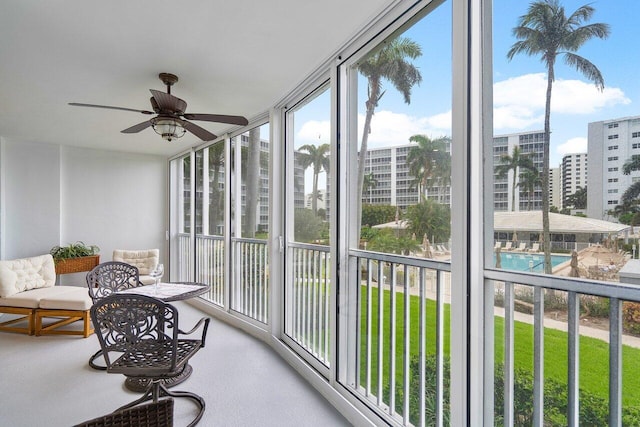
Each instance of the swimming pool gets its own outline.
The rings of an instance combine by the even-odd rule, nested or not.
[[[531,271],[540,273],[544,272],[544,254],[530,254],[508,253],[501,253],[501,269],[520,271]],[[569,261],[571,257],[568,255],[551,255],[551,260],[552,268],[564,262]],[[493,264],[495,267],[495,252],[493,255]],[[534,269],[529,269],[531,264]]]

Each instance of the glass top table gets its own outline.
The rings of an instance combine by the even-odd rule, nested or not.
[[[118,292],[121,294],[135,294],[148,296],[156,298],[166,302],[184,300],[199,296],[207,292],[210,288],[209,284],[193,282],[160,282],[156,290],[155,285],[144,285],[126,289]]]

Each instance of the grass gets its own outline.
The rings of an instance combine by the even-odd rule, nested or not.
[[[378,310],[379,288],[372,288],[371,301],[373,309],[371,315],[371,377],[370,388],[373,394],[377,394],[378,369],[382,363],[382,389],[390,383],[390,373],[391,359],[390,351],[391,323],[391,293],[386,289],[383,294],[382,334],[378,333]],[[583,336],[580,339],[580,371],[579,376],[580,388],[608,400],[609,356],[608,343],[597,339]],[[544,331],[545,348],[544,363],[545,377],[567,384],[567,333],[546,327]],[[636,372],[636,365],[640,359],[640,349],[624,345],[623,350],[623,376],[622,385],[624,406],[637,406],[640,401],[640,376]],[[521,322],[515,322],[514,339],[514,362],[516,366],[533,372],[533,325]],[[402,383],[405,320],[404,319],[404,294],[397,292],[395,304],[396,319],[395,324],[395,352],[396,356],[395,379],[396,383]],[[411,358],[418,354],[419,297],[410,295],[409,320],[410,334],[409,353]],[[435,302],[426,299],[427,353],[435,353]],[[362,387],[367,387],[366,363],[367,347],[366,338],[367,314],[364,310],[361,317],[362,333],[360,365],[361,369],[360,381]],[[496,316],[494,320],[495,324],[495,354],[496,362],[502,362],[504,355],[503,340],[504,318]],[[444,308],[444,354],[449,356],[449,331],[450,307],[447,303]],[[367,301],[366,287],[362,287],[361,307],[366,307]],[[379,336],[382,338],[382,361],[377,357]],[[385,400],[389,399],[386,391]]]

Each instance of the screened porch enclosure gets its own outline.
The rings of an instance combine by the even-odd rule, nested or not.
[[[527,190],[519,189],[517,168],[499,172],[505,154],[513,154],[512,139],[526,144],[526,154],[537,156],[531,167],[541,168],[541,131],[517,133],[518,138],[494,137],[494,114],[492,94],[492,2],[445,0],[398,3],[253,125],[170,160],[172,279],[203,281],[212,286],[205,299],[212,311],[263,337],[343,412],[366,424],[409,426],[454,425],[622,425],[640,419],[635,390],[640,388],[632,367],[640,356],[637,335],[625,317],[640,299],[640,288],[620,282],[614,272],[600,280],[566,275],[557,270],[547,274],[515,271],[497,265],[494,237],[510,241],[502,255],[509,258],[544,250],[542,225],[518,230],[496,225],[495,212],[513,206],[513,217],[541,219],[540,183]],[[551,230],[553,255],[566,257],[597,242],[556,238],[566,231]]]

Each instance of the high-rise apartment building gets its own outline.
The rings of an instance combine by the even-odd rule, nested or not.
[[[516,179],[515,200],[515,208],[512,207],[513,177],[514,172],[520,174],[521,170],[516,171],[510,170],[506,176],[499,176],[494,172],[494,210],[500,211],[542,210],[542,193],[540,185],[533,186],[533,191],[529,191],[525,186],[519,183],[519,175]],[[543,155],[544,132],[540,131],[525,132],[495,136],[493,140],[494,170],[496,166],[501,164],[505,155],[512,156],[514,147],[519,147],[521,155],[529,155],[538,171],[542,171]]]
[[[568,154],[563,157],[561,169],[562,169],[562,207],[568,207],[567,198],[575,193],[579,189],[587,186],[587,153],[576,153],[572,154]]]
[[[549,189],[550,207],[553,206],[560,210],[563,206],[562,187],[562,170],[561,166],[556,168],[550,168],[549,173]]]
[[[589,123],[588,128],[588,139],[589,173],[587,184],[587,216],[599,219],[611,219],[609,212],[619,205],[622,194],[628,189],[631,184],[640,180],[640,171],[635,171],[628,175],[622,174],[623,164],[633,156],[640,155],[640,116],[629,117]]]
[[[365,160],[365,176],[371,184],[364,186],[362,197],[362,203],[367,204],[388,205],[397,206],[403,211],[409,206],[417,204],[419,200],[419,187],[414,177],[410,175],[407,160],[407,155],[412,147],[416,147],[415,143],[406,145],[368,150]],[[450,204],[450,184],[444,184],[432,183],[429,188],[424,189],[425,197],[443,204]],[[446,149],[450,152],[450,143],[448,143]]]

